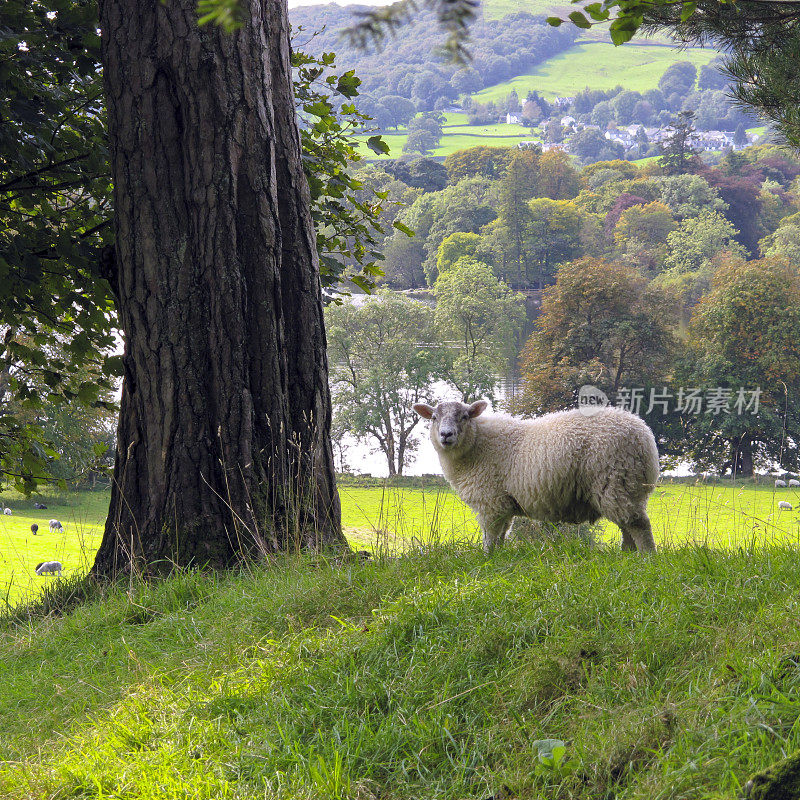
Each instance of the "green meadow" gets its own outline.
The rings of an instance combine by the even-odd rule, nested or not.
[[[1,499],[14,513],[0,519],[0,581],[7,585],[0,623],[0,796],[9,800],[449,800],[738,800],[749,777],[800,747],[799,512],[777,510],[780,499],[800,507],[800,492],[752,483],[665,481],[653,493],[649,507],[660,551],[647,557],[619,551],[619,531],[607,524],[595,544],[568,538],[510,542],[487,559],[482,553],[473,516],[436,476],[399,485],[348,477],[339,482],[345,531],[353,547],[372,551],[370,560],[334,555],[289,555],[226,573],[179,572],[165,580],[106,585],[82,580],[100,536],[108,492],[45,495],[48,510],[34,513],[31,499],[7,493]],[[57,557],[65,563],[64,579],[30,577],[36,561]],[[64,534],[29,535],[32,520],[44,527],[52,516],[64,522]]]
[[[698,68],[712,61],[717,54],[713,49],[689,48],[682,50],[649,40],[617,47],[606,41],[583,41],[568,50],[553,57],[530,72],[487,88],[473,95],[478,102],[501,101],[514,89],[522,99],[533,89],[545,97],[572,96],[589,85],[597,89],[611,89],[618,85],[641,92],[656,87],[666,68],[676,61],[690,61]],[[441,142],[431,155],[443,157],[462,149],[478,146],[515,146],[520,142],[540,139],[525,126],[500,124],[485,126],[468,125],[468,115],[461,112],[446,112]],[[365,159],[374,160],[400,157],[407,137],[404,128],[381,134],[391,149],[387,156],[378,156],[366,146],[366,136],[360,140],[359,152]]]
[[[6,800],[330,800],[738,800],[750,775],[800,747],[800,578],[796,549],[778,545],[717,550],[689,545],[645,556],[569,541],[512,543],[487,559],[476,545],[441,544],[361,561],[295,555],[227,574],[189,572],[161,581],[108,586],[67,581],[52,587],[45,604],[0,618],[0,795]]]
[[[475,126],[467,124],[467,114],[460,112],[447,112],[439,146],[431,154],[440,158],[462,149],[479,146],[495,146],[512,147],[523,141],[540,141],[540,136],[531,133],[530,129],[522,125],[514,124],[498,124],[483,126]],[[394,159],[400,156],[407,137],[403,129],[399,129],[397,133],[382,133],[382,137],[390,147],[389,155],[377,156],[366,146],[366,138],[360,139],[359,152],[365,159]]]
[[[771,485],[722,481],[715,483],[663,483],[651,496],[649,508],[656,540],[663,549],[692,544],[724,549],[775,544],[800,546],[800,492],[793,489],[775,490]],[[58,579],[48,576],[37,577],[33,572],[38,561],[61,560],[65,577],[86,574],[101,539],[109,498],[108,492],[82,492],[39,497],[49,506],[44,512],[31,509],[34,500],[7,493],[0,498],[13,512],[12,517],[0,515],[0,593],[7,605],[12,605]],[[376,480],[368,486],[356,486],[345,480],[340,487],[344,531],[354,547],[376,551],[399,552],[412,547],[434,543],[479,541],[479,529],[471,511],[437,479],[428,486],[400,487]],[[612,523],[603,523],[601,537],[604,543],[617,546],[621,532]],[[49,533],[48,520],[57,517],[64,526],[63,534]],[[787,499],[796,510],[778,510],[778,501]],[[35,537],[29,529],[33,522],[40,526]]]
[[[673,47],[644,42],[616,47],[609,42],[584,42],[549,59],[531,72],[485,89],[472,96],[479,102],[497,101],[504,98],[513,90],[523,99],[530,90],[537,91],[546,98],[556,96],[572,96],[589,85],[595,89],[611,89],[618,85],[631,90],[643,92],[656,87],[666,68],[676,61],[689,61],[699,68],[713,60],[717,53],[713,49],[689,48],[680,51]]]

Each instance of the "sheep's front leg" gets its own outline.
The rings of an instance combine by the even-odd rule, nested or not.
[[[623,534],[623,549],[633,549],[626,546],[626,542],[633,542],[637,551],[642,552],[651,552],[656,550],[656,545],[653,537],[650,520],[645,511],[642,510],[634,514],[628,519],[619,523]]]
[[[492,512],[477,512],[478,519],[483,535],[483,547],[484,551],[487,555],[491,554],[497,544],[503,542],[512,518],[512,514]]]

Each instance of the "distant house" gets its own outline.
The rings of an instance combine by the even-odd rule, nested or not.
[[[619,143],[626,147],[631,147],[634,143],[634,139],[628,132],[623,129],[617,129],[619,130],[607,131],[604,136],[607,140]]]
[[[506,115],[506,124],[520,124],[520,117],[514,114],[508,113]]]
[[[722,150],[734,147],[733,139],[730,135],[722,131],[716,130],[710,130],[708,131],[695,131],[691,138],[691,144],[696,147],[704,151],[713,151]]]
[[[574,117],[568,115],[561,118],[560,124],[564,127],[572,127],[575,125],[576,121]]]
[[[522,150],[529,149],[535,149],[540,147],[540,143],[536,141],[521,141],[517,143],[517,148]]]

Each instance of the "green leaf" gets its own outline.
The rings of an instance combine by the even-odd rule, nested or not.
[[[375,284],[366,280],[364,277],[357,275],[351,276],[350,280],[357,286],[367,293],[367,294],[371,294],[375,288]]]
[[[582,12],[576,11],[572,11],[568,16],[571,21],[578,27],[582,29],[587,29],[591,28],[591,24]]]
[[[554,27],[558,27],[563,24],[564,20],[558,17],[552,16],[546,18],[546,22],[550,25]]]
[[[375,136],[372,136],[367,139],[367,147],[374,152],[379,155],[389,154],[390,150],[388,143],[385,142],[379,134]]]
[[[594,21],[603,21],[609,18],[610,14],[608,10],[603,8],[603,4],[599,2],[595,2],[585,6],[584,11],[588,13]]]
[[[635,29],[632,30],[628,28],[616,27],[614,22],[609,28],[609,32],[613,43],[616,46],[622,45],[626,42],[630,41],[635,33]]]
[[[685,2],[682,7],[680,19],[681,22],[686,22],[695,12],[697,8],[697,2]]]
[[[407,226],[399,220],[395,220],[392,224],[394,228],[395,228],[410,237],[417,235],[415,231]]]

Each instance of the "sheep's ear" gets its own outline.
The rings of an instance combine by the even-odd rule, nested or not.
[[[480,400],[471,404],[468,409],[468,413],[470,418],[474,418],[480,415],[485,411],[489,404],[486,400]]]
[[[433,417],[434,409],[430,405],[422,403],[418,403],[413,405],[413,410],[420,416],[425,419],[429,420]]]

